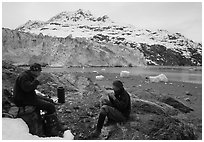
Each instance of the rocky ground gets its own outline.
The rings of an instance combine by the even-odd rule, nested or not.
[[[95,79],[96,73],[86,73],[78,72],[70,74],[71,73],[62,72],[64,73],[44,73],[45,79],[45,83],[38,88],[38,90],[56,99],[57,87],[62,86],[65,88],[66,102],[61,105],[57,105],[57,112],[61,121],[69,127],[77,140],[85,139],[95,127],[100,109],[100,101],[104,94],[103,87],[110,91],[111,84],[116,78],[122,80],[127,91],[131,94],[132,110],[131,116],[128,122],[121,124],[117,124],[106,127],[103,128],[102,133],[99,139],[120,140],[124,139],[127,140],[150,140],[157,139],[155,140],[168,139],[202,139],[202,85],[179,82],[157,83],[148,83],[143,76],[131,76],[127,78],[120,78],[119,74],[101,73],[105,78],[99,81]],[[8,100],[12,100],[12,96],[7,96],[5,89],[11,92],[15,78],[23,70],[12,65],[3,62],[2,77],[2,86],[4,90],[2,102],[2,112],[8,112],[9,108],[9,104]]]

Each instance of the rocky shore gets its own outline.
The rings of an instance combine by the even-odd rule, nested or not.
[[[119,79],[123,82],[126,89],[131,95],[132,105],[132,110],[130,119],[127,123],[113,125],[103,128],[102,133],[99,139],[118,140],[165,140],[163,139],[182,140],[187,139],[189,140],[202,139],[202,84],[195,84],[180,82],[171,82],[163,83],[165,82],[151,83],[145,80],[145,77],[141,76],[131,76],[123,78],[119,78],[119,74],[107,73],[103,72],[99,73],[95,72],[85,73],[80,72],[72,73],[63,72],[57,73],[47,73],[43,72],[44,76],[44,85],[39,86],[38,90],[43,93],[50,96],[54,99],[57,97],[57,87],[62,86],[65,88],[65,103],[57,106],[57,112],[61,121],[68,126],[74,136],[74,139],[79,140],[85,139],[88,134],[95,128],[100,110],[100,100],[105,94],[102,88],[111,89],[111,84],[115,79]],[[9,113],[10,103],[12,100],[12,88],[17,75],[25,69],[23,69],[15,66],[3,61],[2,68],[2,113]],[[96,76],[100,74],[105,77],[101,80],[96,80]]]

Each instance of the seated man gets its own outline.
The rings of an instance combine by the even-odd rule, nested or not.
[[[121,81],[117,80],[113,82],[113,86],[114,94],[108,94],[109,96],[110,103],[105,103],[101,108],[101,110],[99,116],[96,130],[93,131],[88,137],[88,138],[92,138],[97,137],[100,135],[102,127],[103,127],[106,116],[107,116],[108,120],[111,120],[117,122],[122,122],[126,121],[129,117],[129,116],[131,109],[131,103],[129,94],[126,91],[123,87],[123,85]]]
[[[47,123],[52,123],[49,125],[53,127],[49,129],[50,136],[56,136],[59,134],[60,130],[61,132],[66,130],[66,128],[60,125],[56,114],[56,110],[54,104],[54,102],[50,99],[42,96],[38,96],[35,91],[35,90],[39,84],[41,84],[43,80],[43,76],[41,74],[41,65],[36,63],[30,66],[30,70],[28,70],[20,74],[17,78],[15,82],[14,89],[14,103],[19,107],[31,106],[35,106],[37,109],[46,111],[45,119]]]

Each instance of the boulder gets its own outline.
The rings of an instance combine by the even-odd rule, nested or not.
[[[130,94],[132,106],[134,106],[132,110],[133,112],[135,108],[136,109],[144,111],[148,113],[162,114],[169,115],[173,116],[178,114],[179,112],[176,108],[160,101],[160,99],[162,96],[161,94],[153,93],[152,94],[150,93],[145,92],[141,93],[141,92],[136,94],[128,93]]]
[[[18,117],[18,118],[22,118],[26,123],[27,124],[29,129],[29,133],[33,134],[34,135],[40,136],[44,136],[43,121],[43,120],[40,114],[40,110],[38,110],[31,107],[33,106],[27,107],[28,110],[25,110],[25,112],[19,114]]]
[[[162,96],[164,97],[160,98],[160,101],[169,105],[179,110],[184,113],[191,113],[189,112],[193,111],[193,109],[185,105],[181,102],[169,96]]]
[[[149,113],[154,113],[160,115],[165,115],[165,110],[159,105],[153,102],[152,102],[145,100],[139,99],[135,99],[133,100],[132,101],[132,111],[134,112],[138,112],[136,113],[140,112]]]

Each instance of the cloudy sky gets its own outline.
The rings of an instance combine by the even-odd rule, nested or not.
[[[93,15],[98,16],[108,15],[113,21],[123,23],[130,24],[134,25],[139,28],[143,28],[152,30],[157,29],[165,29],[171,32],[180,32],[185,36],[197,42],[202,42],[202,3],[200,2],[151,2],[103,2],[74,2],[36,2],[2,2],[2,26],[7,28],[14,29],[19,26],[23,24],[29,20],[35,20],[46,21],[57,14],[63,11],[74,11],[80,8],[85,10],[89,10]]]

